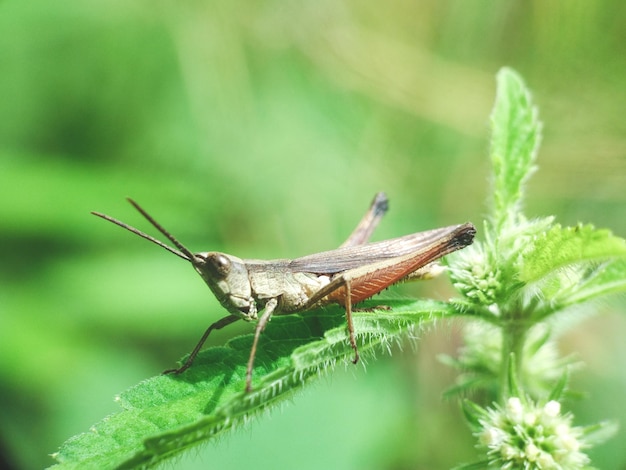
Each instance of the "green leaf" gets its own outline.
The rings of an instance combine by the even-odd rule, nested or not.
[[[491,115],[491,125],[492,131],[490,153],[493,169],[493,206],[492,220],[495,229],[499,231],[503,225],[520,211],[523,192],[523,185],[535,169],[534,164],[540,140],[541,128],[537,110],[532,104],[531,95],[520,76],[514,71],[508,68],[502,68],[497,76],[497,93],[494,108]]]
[[[514,352],[512,352],[508,355],[507,370],[507,374],[506,378],[507,382],[507,386],[506,390],[507,394],[506,397],[522,397],[523,395],[521,387],[518,379],[517,362],[518,358]]]
[[[485,419],[488,415],[487,411],[483,408],[477,404],[468,399],[464,399],[461,403],[462,407],[462,411],[466,418],[470,427],[476,432],[483,428],[480,422],[481,419]]]
[[[614,421],[602,421],[602,422],[584,427],[583,430],[585,443],[589,446],[592,446],[604,443],[615,435],[619,429],[619,424]]]
[[[452,470],[484,470],[488,468],[492,468],[494,467],[490,467],[490,461],[488,460],[485,460],[481,461],[469,464],[463,464],[459,466],[454,467]]]
[[[569,382],[569,376],[570,374],[567,368],[549,395],[548,400],[562,401],[565,394],[566,388]]]
[[[609,230],[599,230],[590,225],[563,228],[559,225],[555,225],[548,231],[536,238],[532,246],[524,252],[519,274],[519,279],[526,283],[534,282],[566,266],[585,261],[606,261],[614,257],[626,257],[626,241],[613,235]]]
[[[443,393],[443,398],[447,400],[461,396],[466,396],[471,393],[475,393],[478,391],[486,391],[493,396],[497,395],[493,387],[494,381],[493,377],[486,374],[483,374],[482,376],[466,374],[462,374],[458,376],[455,385],[447,388]]]
[[[626,292],[626,258],[621,258],[605,264],[599,269],[594,272],[594,275],[588,277],[585,282],[581,282],[575,292],[571,293],[567,298],[560,301],[561,306],[571,305],[583,302],[605,295],[621,292]]]
[[[352,359],[354,354],[348,342],[344,311],[339,308],[329,308],[312,312],[274,317],[262,335],[253,371],[253,392],[244,393],[245,371],[253,335],[241,336],[230,341],[223,347],[210,348],[202,352],[189,370],[179,376],[158,376],[147,380],[121,394],[119,398],[123,411],[107,417],[88,432],[67,440],[55,457],[60,464],[54,468],[135,468],[152,466],[191,447],[209,440],[265,409],[275,402],[289,398],[306,382],[331,369],[337,363]],[[454,308],[450,304],[433,301],[385,301],[393,310],[356,311],[353,315],[360,356],[365,357],[400,340],[406,332],[428,325],[436,319],[455,314]],[[369,301],[366,306],[374,307],[380,303]]]

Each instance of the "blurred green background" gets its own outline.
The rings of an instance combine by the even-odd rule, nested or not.
[[[5,1],[0,3],[0,451],[5,468],[38,468],[53,463],[49,456],[63,441],[117,410],[114,394],[173,365],[223,311],[194,271],[179,259],[88,214],[100,210],[148,231],[147,224],[123,199],[131,195],[193,251],[221,250],[247,258],[293,257],[335,247],[348,235],[377,190],[387,191],[392,209],[376,234],[379,239],[469,220],[481,223],[488,189],[488,117],[495,94],[495,72],[505,64],[518,70],[532,89],[545,127],[538,172],[529,184],[528,215],[555,214],[561,223],[591,222],[626,237],[626,56],[625,3],[618,1],[519,2],[445,1],[338,2],[162,1]],[[453,372],[437,362],[436,354],[456,351],[459,323],[425,334],[416,352],[410,345],[363,367],[342,366],[281,409],[175,463],[175,468],[424,469],[446,468],[474,457],[473,442],[455,403],[441,400],[441,392],[454,381]],[[588,320],[562,339],[563,352],[577,352],[589,366],[576,376],[575,387],[590,393],[586,400],[573,405],[579,425],[615,417],[625,426],[624,388],[626,384],[624,298],[597,305],[605,314]],[[591,454],[599,468],[626,468],[625,430]],[[388,295],[424,295],[445,298],[453,294],[445,278],[424,285],[395,287]],[[240,324],[214,334],[209,344],[221,344],[234,335],[251,331],[251,325]]]

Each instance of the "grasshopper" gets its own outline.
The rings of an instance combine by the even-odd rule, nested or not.
[[[211,332],[223,328],[240,319],[257,322],[247,367],[245,389],[251,391],[252,372],[259,338],[272,315],[287,314],[305,311],[333,303],[341,304],[345,309],[349,342],[354,352],[353,363],[357,363],[359,359],[352,318],[353,306],[396,283],[407,280],[432,277],[442,271],[434,261],[448,254],[471,244],[476,231],[471,223],[440,228],[382,241],[368,243],[369,238],[389,207],[385,193],[377,193],[369,209],[350,236],[339,248],[294,259],[263,260],[245,259],[219,252],[207,252],[193,253],[184,246],[132,199],[127,199],[153,226],[173,244],[174,248],[135,228],[99,212],[92,213],[152,242],[191,263],[229,314],[209,326],[182,366],[163,372],[179,374],[190,367]]]

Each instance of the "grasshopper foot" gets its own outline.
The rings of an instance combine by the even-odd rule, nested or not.
[[[171,374],[178,375],[182,373],[188,369],[191,365],[191,363],[185,363],[180,367],[178,368],[168,369],[162,372],[162,375],[169,375]]]

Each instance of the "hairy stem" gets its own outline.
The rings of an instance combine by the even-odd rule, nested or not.
[[[502,365],[500,373],[500,384],[501,402],[510,396],[518,396],[521,382],[523,359],[523,350],[528,328],[526,323],[518,319],[514,319],[503,324],[502,341],[503,341],[502,350]]]

